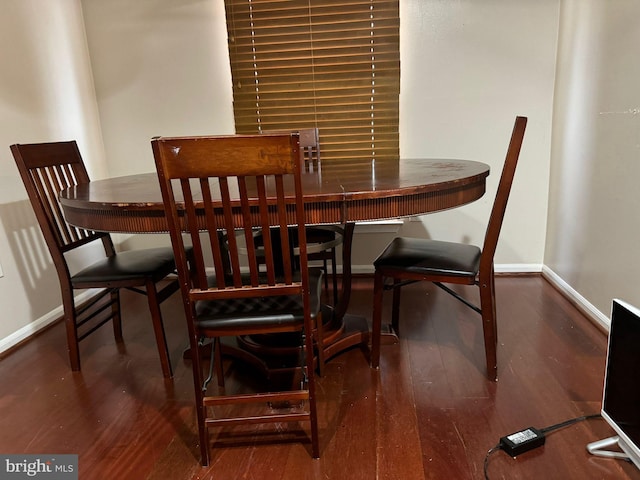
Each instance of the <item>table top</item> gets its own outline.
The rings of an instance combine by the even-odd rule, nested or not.
[[[484,195],[489,166],[475,161],[439,159],[402,159],[397,161],[359,163],[347,165],[322,165],[314,171],[303,175],[303,186],[307,224],[334,224],[402,217],[444,210],[472,202]],[[61,191],[60,200],[67,221],[79,227],[100,231],[135,233],[168,231],[157,174],[153,172],[94,181]]]

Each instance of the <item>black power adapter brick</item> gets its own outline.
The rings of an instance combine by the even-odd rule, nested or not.
[[[545,441],[545,437],[544,432],[533,427],[530,427],[525,429],[500,438],[500,448],[510,456],[515,457],[540,446],[544,445]]]

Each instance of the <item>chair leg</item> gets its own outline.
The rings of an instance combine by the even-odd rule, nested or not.
[[[223,363],[222,355],[221,342],[220,337],[215,337],[213,341],[214,343],[213,351],[216,374],[218,381],[218,385],[221,389],[225,387],[225,383]]]
[[[392,320],[391,325],[393,330],[395,334],[399,336],[399,315],[401,295],[401,287],[397,285],[400,281],[394,278],[394,283],[392,305]]]
[[[494,327],[494,340],[497,347],[498,342],[498,334],[497,315],[496,311],[495,292],[496,291],[495,286],[495,273],[492,269],[491,281],[492,289],[492,299],[493,297],[492,304],[493,318],[495,319],[493,323]]]
[[[117,289],[112,291],[110,295],[112,304],[112,324],[114,333],[114,337],[117,343],[123,341],[122,324],[121,316],[120,297],[120,293],[119,289]]]
[[[157,346],[162,368],[163,374],[165,378],[172,378],[172,369],[169,352],[164,329],[160,307],[158,299],[158,295],[155,284],[152,280],[148,280],[146,284],[146,290],[149,307],[156,340]]]
[[[481,311],[483,326],[486,361],[487,376],[490,381],[497,381],[497,334],[496,319],[495,296],[493,274],[488,278],[480,278],[479,286],[480,290]]]
[[[198,339],[196,335],[190,340],[191,356],[191,360],[193,373],[195,400],[197,422],[202,466],[209,466],[209,439],[208,430],[206,424],[206,408],[204,405],[205,392],[203,390],[203,382],[202,365],[200,355],[200,350],[198,346]]]
[[[324,350],[324,341],[323,321],[321,313],[319,313],[316,318],[315,341],[316,347],[318,354],[318,372],[320,377],[324,376],[325,357]]]
[[[64,288],[62,292],[67,342],[67,347],[69,356],[70,364],[72,371],[80,371],[81,369],[79,350],[79,344],[77,326],[77,318],[72,290],[68,292]]]
[[[332,270],[332,276],[333,298],[333,304],[335,307],[338,303],[338,293],[337,270],[337,264],[336,249],[332,247],[331,252],[332,256],[331,260]]]
[[[379,368],[381,335],[382,313],[383,290],[384,276],[380,271],[376,271],[374,278],[374,295],[372,321],[371,359],[370,360],[372,368]]]
[[[329,275],[327,259],[325,256],[322,260],[323,262],[324,282],[324,286],[325,292],[329,292],[329,286],[328,275]]]
[[[313,336],[310,329],[306,329],[304,336],[303,354],[305,357],[305,361],[307,384],[307,389],[309,393],[308,401],[309,403],[309,418],[310,422],[312,455],[313,458],[319,458],[320,455],[319,448],[316,399],[315,378],[313,347]]]

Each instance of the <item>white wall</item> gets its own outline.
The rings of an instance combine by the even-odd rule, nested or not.
[[[224,134],[234,133],[231,75],[229,65],[224,6],[223,0],[108,0],[83,0],[85,22],[106,153],[111,177],[156,170],[149,140],[154,136]]]
[[[551,124],[559,5],[558,0],[524,0],[443,1],[401,0],[402,12],[401,152],[404,157],[423,156],[463,158],[483,161],[491,166],[487,193],[481,200],[466,207],[422,218],[426,234],[435,238],[469,242],[481,245],[515,117],[520,114],[530,118],[507,212],[496,255],[496,264],[518,264],[520,270],[541,265],[544,251]]]
[[[606,323],[612,298],[622,298],[640,306],[640,292],[637,273],[640,269],[640,257],[636,254],[640,229],[640,190],[638,186],[640,171],[640,64],[637,47],[640,43],[640,3],[634,0],[563,0],[562,6],[553,130],[552,165],[550,180],[550,205],[544,262],[552,278],[558,281]]]
[[[91,174],[96,178],[106,175],[101,134],[85,36],[80,2],[73,0],[3,0],[0,18],[0,62],[2,69],[0,76],[0,181],[0,262],[4,276],[0,278],[0,350],[30,334],[40,321],[46,322],[60,315],[61,309],[55,310],[61,303],[57,277],[9,148],[10,144],[76,139],[88,165]]]

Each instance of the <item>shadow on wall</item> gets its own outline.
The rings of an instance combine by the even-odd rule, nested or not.
[[[53,263],[29,200],[0,204],[0,217],[7,237],[8,243],[24,288],[31,307],[31,319],[34,320],[43,316],[61,305],[61,300],[57,275]]]

